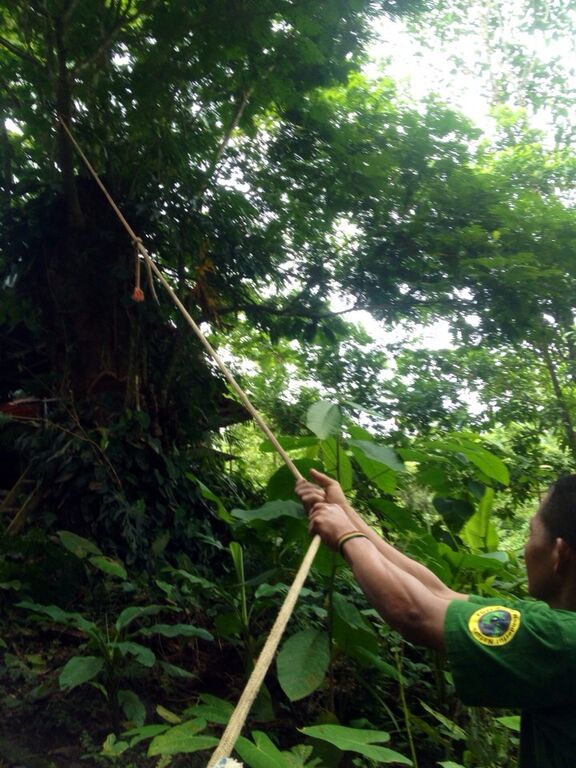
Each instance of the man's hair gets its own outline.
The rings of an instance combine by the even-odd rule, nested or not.
[[[550,486],[548,493],[540,509],[540,515],[545,527],[552,539],[562,538],[576,551],[576,474],[561,477]]]

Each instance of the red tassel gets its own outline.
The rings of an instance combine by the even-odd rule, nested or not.
[[[143,302],[145,298],[144,294],[141,288],[139,287],[135,287],[132,296],[132,300],[136,302]]]

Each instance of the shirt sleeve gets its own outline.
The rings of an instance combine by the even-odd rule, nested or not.
[[[553,610],[543,603],[522,600],[503,603],[482,599],[482,601],[452,601],[448,608],[445,623],[445,643],[457,692],[463,703],[471,705],[532,709],[565,705],[576,701],[576,612]]]

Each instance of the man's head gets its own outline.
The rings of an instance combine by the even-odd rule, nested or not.
[[[530,534],[525,547],[525,555],[529,592],[534,597],[547,602],[554,607],[568,607],[566,598],[568,594],[576,594],[576,475],[570,475],[561,478],[550,487],[537,512],[530,522]]]

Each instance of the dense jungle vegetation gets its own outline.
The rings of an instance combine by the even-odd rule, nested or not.
[[[456,589],[489,596],[526,595],[521,549],[528,519],[549,483],[576,463],[576,242],[573,55],[576,1],[520,0],[509,4],[429,0],[0,0],[0,601],[0,766],[33,768],[205,766],[233,709],[309,542],[304,513],[293,492],[293,477],[254,425],[166,293],[141,267],[142,302],[134,300],[136,250],[56,119],[67,124],[181,301],[224,357],[303,475],[315,466],[337,477],[354,503],[385,535]],[[433,768],[514,768],[518,713],[465,708],[456,700],[445,659],[403,641],[370,609],[340,557],[322,548],[234,754],[249,768],[362,768],[386,764]],[[420,52],[423,71],[430,51],[453,61],[452,74],[423,99],[416,99],[382,67],[368,67],[378,29],[390,40],[399,23]],[[453,105],[463,74],[489,107],[491,130],[481,129]],[[440,321],[450,330],[450,341],[440,348],[417,344],[418,333]],[[374,320],[361,326],[357,311]]]

